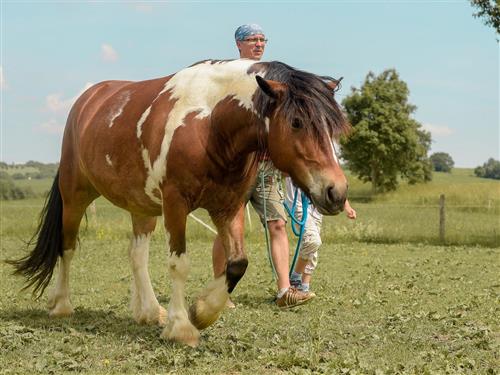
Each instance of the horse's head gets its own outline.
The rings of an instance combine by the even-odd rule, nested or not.
[[[305,72],[296,70],[282,63],[273,62],[266,66],[265,79],[258,75],[256,78],[261,91],[256,94],[256,105],[262,109],[266,118],[266,126],[268,130],[268,148],[271,159],[276,167],[290,175],[295,184],[301,188],[310,198],[319,211],[324,214],[337,214],[343,210],[347,193],[347,182],[336,155],[333,142],[340,134],[348,131],[349,126],[333,96],[334,89],[339,82],[329,77],[321,77]]]

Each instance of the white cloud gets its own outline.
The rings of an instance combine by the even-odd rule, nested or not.
[[[2,90],[7,88],[8,87],[3,73],[3,66],[0,66],[0,89]]]
[[[65,99],[61,93],[56,93],[46,96],[46,105],[45,109],[50,113],[50,119],[37,126],[34,130],[53,135],[61,135],[63,134],[66,121],[66,117],[71,107],[81,94],[94,84],[92,83],[86,83],[82,89],[75,95]]]
[[[104,61],[109,62],[114,62],[118,60],[118,55],[114,48],[110,45],[105,43],[101,45],[101,56]]]
[[[430,124],[423,124],[423,128],[428,131],[433,135],[431,136],[442,137],[446,137],[451,135],[455,132],[454,131],[453,129],[447,126],[436,125]]]
[[[137,11],[145,13],[149,13],[153,11],[153,5],[144,3],[134,4],[134,9]]]
[[[86,83],[83,89],[82,89],[74,96],[66,99],[62,98],[62,94],[58,93],[51,94],[46,97],[46,104],[47,108],[50,112],[57,113],[62,113],[66,114],[70,109],[73,104],[82,93],[94,84],[90,83]]]
[[[51,119],[44,123],[43,123],[39,126],[39,130],[46,133],[51,134],[62,134],[64,130],[65,125],[61,123],[54,119]]]

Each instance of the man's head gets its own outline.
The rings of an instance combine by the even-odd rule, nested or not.
[[[262,58],[267,40],[262,29],[259,25],[255,24],[246,24],[237,28],[235,33],[235,37],[236,43],[240,53],[240,58],[246,58],[255,60],[259,60]]]

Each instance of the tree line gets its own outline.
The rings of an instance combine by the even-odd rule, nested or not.
[[[54,178],[58,169],[58,163],[49,163],[47,164],[34,161],[30,161],[23,164],[8,164],[4,162],[0,162],[0,200],[15,200],[35,197],[38,195],[29,187],[23,187],[18,185],[16,181],[27,179],[37,179]]]

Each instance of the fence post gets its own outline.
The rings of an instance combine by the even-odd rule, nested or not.
[[[445,242],[445,195],[441,193],[439,203],[439,237],[441,242]]]

